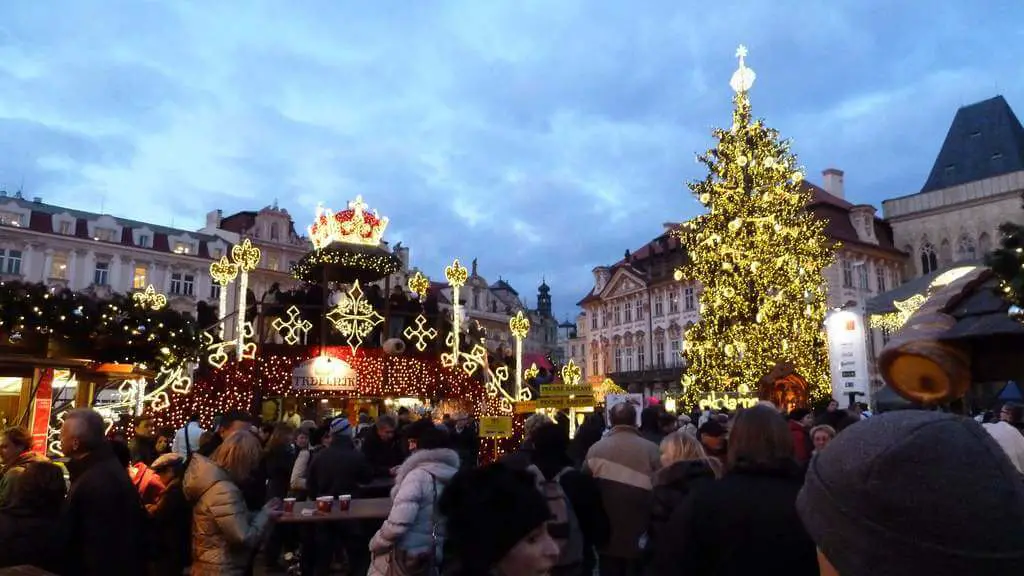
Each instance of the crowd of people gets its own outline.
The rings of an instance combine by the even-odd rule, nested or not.
[[[278,423],[259,425],[243,412],[224,413],[207,432],[194,417],[177,431],[152,431],[148,419],[137,420],[132,440],[107,435],[103,417],[88,408],[70,411],[64,419],[59,441],[67,462],[55,463],[31,450],[31,438],[19,427],[0,434],[0,566],[33,565],[59,575],[244,575],[266,568],[320,575],[332,572],[386,576],[397,574],[503,575],[735,575],[755,573],[801,575],[995,575],[1024,573],[1024,407],[1011,404],[980,421],[942,412],[912,410],[874,415],[857,405],[842,411],[835,402],[817,414],[800,408],[784,415],[767,403],[733,413],[709,411],[676,417],[655,404],[641,411],[626,403],[590,415],[571,440],[563,423],[538,413],[527,419],[523,445],[493,463],[478,466],[479,438],[474,423],[463,413],[437,420],[405,411],[375,419],[338,417],[316,424],[286,413]],[[281,523],[283,498],[312,499],[322,495],[355,494],[376,482],[390,492],[392,505],[386,518],[372,522],[324,522],[306,526]]]

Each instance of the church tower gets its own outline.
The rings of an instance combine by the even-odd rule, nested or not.
[[[538,289],[537,302],[537,312],[545,317],[552,317],[552,305],[551,303],[550,288],[543,279],[541,284]]]

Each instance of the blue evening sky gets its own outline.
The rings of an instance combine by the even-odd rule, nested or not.
[[[561,320],[590,287],[592,266],[612,262],[661,232],[661,222],[694,216],[699,210],[683,184],[702,175],[693,155],[711,144],[710,128],[730,123],[730,76],[735,68],[734,49],[742,42],[759,77],[751,94],[755,112],[792,139],[812,182],[829,166],[845,170],[848,199],[870,203],[920,190],[956,108],[1001,93],[1024,115],[1024,3],[1017,0],[934,1],[908,0],[714,2],[575,0],[305,0],[298,2],[259,0],[4,0],[0,5],[0,186],[51,203],[192,229],[202,226],[206,211],[257,209],[278,199],[304,231],[319,200],[336,209],[358,193],[392,221],[387,238],[411,246],[413,262],[436,279],[452,257],[479,258],[481,273],[492,281],[502,274],[534,305],[536,285],[546,276]]]

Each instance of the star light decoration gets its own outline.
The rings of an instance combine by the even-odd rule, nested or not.
[[[132,296],[134,303],[141,308],[148,309],[154,311],[158,311],[164,308],[167,304],[167,300],[166,295],[156,292],[154,287],[151,283],[144,291],[136,292]]]
[[[239,359],[256,359],[256,342],[245,342],[254,336],[255,332],[252,322],[244,322],[239,339],[218,341],[207,331],[203,331],[204,349],[207,354],[206,359],[211,366],[218,369],[222,368],[229,360],[228,350],[234,349]]]
[[[421,352],[425,350],[428,342],[432,341],[437,337],[438,333],[435,328],[427,326],[427,319],[421,314],[415,318],[415,328],[412,326],[405,327],[403,334],[406,338],[413,342],[417,350]]]
[[[219,260],[211,263],[209,269],[211,277],[220,287],[219,293],[218,306],[219,337],[223,338],[226,329],[226,325],[224,319],[227,314],[227,286],[237,278],[239,272],[239,268],[237,264],[228,260],[227,256],[222,256]]]
[[[245,339],[252,336],[251,332],[247,335],[245,331],[246,320],[248,281],[248,274],[258,266],[261,258],[261,250],[253,245],[250,238],[246,238],[231,248],[231,256],[239,271],[239,293],[237,319],[237,339],[240,345],[236,347],[238,362],[242,361],[245,357],[246,346]]]
[[[385,320],[364,297],[359,281],[357,279],[339,302],[326,316],[336,330],[347,339],[350,348],[354,355],[362,343],[364,338],[371,333],[376,326]]]
[[[527,336],[531,327],[528,319],[521,309],[509,321],[509,328],[515,340],[515,359],[516,363],[514,395],[516,399],[522,400],[524,389],[522,384],[523,366],[523,341]],[[529,389],[525,389],[526,395],[529,396]]]
[[[297,306],[292,305],[287,310],[284,317],[279,317],[274,319],[271,325],[273,329],[277,330],[285,342],[290,345],[296,345],[302,338],[313,326],[311,322],[301,316],[301,312]]]

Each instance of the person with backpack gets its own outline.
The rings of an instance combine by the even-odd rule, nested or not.
[[[569,453],[569,440],[563,429],[556,423],[550,422],[535,429],[531,437],[533,444],[532,461],[528,469],[537,476],[540,488],[552,513],[552,520],[548,526],[549,532],[559,548],[559,559],[550,573],[554,576],[592,575],[596,564],[596,548],[604,545],[609,535],[609,522],[604,510],[599,487],[596,480],[574,468]]]

